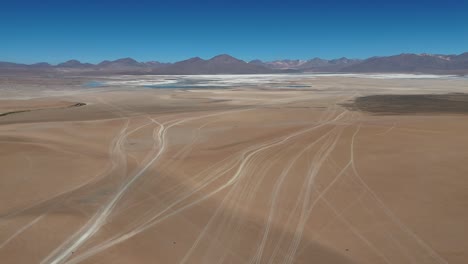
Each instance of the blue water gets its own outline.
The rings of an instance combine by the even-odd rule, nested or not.
[[[142,86],[146,88],[159,89],[212,89],[217,88],[215,89],[224,88],[230,88],[232,87],[222,86],[212,86],[214,85],[208,86],[196,86],[173,84],[163,84],[159,85],[150,85]]]
[[[273,88],[277,88],[281,89],[288,88],[309,88],[313,86],[300,83],[294,84],[290,84],[273,80],[268,83],[253,83],[245,82],[234,83],[226,85],[222,80],[218,79],[213,79],[209,78],[205,79],[189,79],[175,78],[173,79],[164,79],[167,81],[177,81],[173,83],[167,83],[153,84],[138,86],[140,85],[134,85],[137,87],[143,87],[153,89],[229,89],[237,87],[245,87],[243,88],[252,87],[259,87],[263,86]],[[96,81],[90,81],[82,85],[85,87],[92,88],[103,87],[107,87],[109,86],[106,82]]]
[[[285,87],[292,88],[309,88],[313,86],[307,85],[289,85]]]
[[[105,86],[102,82],[95,81],[91,81],[84,84],[85,87],[93,88]]]

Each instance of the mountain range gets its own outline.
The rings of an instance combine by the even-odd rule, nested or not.
[[[300,72],[379,73],[422,73],[445,74],[468,74],[468,52],[457,55],[425,54],[402,54],[391,56],[369,58],[364,60],[343,58],[329,60],[318,58],[307,60],[281,60],[269,61],[253,60],[249,62],[243,61],[226,54],[219,55],[207,60],[197,57],[173,63],[163,63],[155,61],[139,62],[131,58],[124,58],[112,61],[103,61],[97,64],[83,63],[77,60],[70,60],[56,65],[52,65],[48,63],[22,64],[7,62],[0,62],[0,73],[44,73],[99,74],[163,74],[172,75],[181,74],[185,75],[198,74],[264,74],[271,73]]]

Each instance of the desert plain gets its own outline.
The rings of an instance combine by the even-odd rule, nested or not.
[[[468,262],[468,95],[467,77],[448,76],[291,74],[255,76],[120,76],[101,77],[0,76],[0,263],[146,263],[179,264],[202,263],[313,263],[460,264]]]

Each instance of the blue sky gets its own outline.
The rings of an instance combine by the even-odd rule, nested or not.
[[[364,58],[376,55],[387,55],[403,53],[460,53],[468,51],[468,1],[463,0],[429,1],[338,1],[264,1],[225,0],[211,1],[109,1],[57,0],[29,1],[16,0],[2,3],[0,10],[0,61],[31,63],[43,61],[57,63],[73,58],[86,62],[97,62],[107,59],[131,57],[141,61],[153,60],[171,62],[196,56],[208,58],[221,53],[227,53],[245,60],[257,59],[270,60],[287,58],[294,59],[307,59],[315,57],[334,58],[345,56],[352,58]]]

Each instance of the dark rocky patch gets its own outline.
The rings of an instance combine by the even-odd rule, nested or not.
[[[50,108],[46,108],[30,109],[13,111],[2,113],[0,113],[0,117],[6,116],[9,115],[22,113],[27,112],[37,111],[53,109],[58,109],[71,108],[85,106],[86,104],[87,103],[83,103],[79,102],[71,105],[67,107],[60,107]]]
[[[14,111],[2,113],[0,113],[0,117],[9,115],[13,114],[17,114],[20,113],[34,111],[32,110],[20,110],[18,111]]]
[[[468,114],[468,94],[460,93],[451,93],[449,94],[431,94],[409,95],[374,95],[358,97],[353,102],[342,105],[350,109],[356,111],[361,111],[376,114],[388,115],[393,114],[416,114],[435,113],[458,114]]]
[[[87,103],[83,103],[79,102],[79,103],[74,104],[69,107],[76,107],[85,106],[86,104]]]

